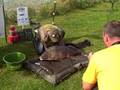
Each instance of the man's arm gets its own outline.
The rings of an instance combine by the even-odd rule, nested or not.
[[[94,58],[90,56],[90,60],[87,68],[84,74],[82,80],[83,78],[83,89],[86,90],[91,90],[95,87],[93,86],[96,86],[97,77],[96,74],[97,76],[96,70],[96,66]]]
[[[92,84],[84,82],[83,83],[83,90],[92,90],[95,85],[96,84]]]

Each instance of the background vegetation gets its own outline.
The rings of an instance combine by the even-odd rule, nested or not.
[[[6,14],[8,23],[15,23],[16,19],[16,8],[21,5],[24,6],[28,6],[29,10],[29,15],[31,18],[35,18],[36,15],[36,19],[40,21],[42,19],[48,18],[52,16],[54,4],[54,2],[53,4],[54,0],[50,0],[46,1],[48,0],[42,1],[44,0],[38,1],[31,0],[30,2],[23,0],[21,1],[17,1],[16,3],[16,1],[12,3],[10,1],[5,3]],[[101,2],[101,0],[56,0],[57,2],[56,15],[63,15],[67,13],[68,12],[72,11],[76,9],[84,9],[95,6],[97,4]]]
[[[8,24],[16,24],[16,8],[20,6],[28,6],[29,13],[29,17],[36,20],[37,21],[42,21],[40,20],[45,19],[51,17],[52,17],[53,10],[54,6],[54,0],[33,0],[29,1],[25,0],[13,0],[13,2],[9,1],[5,2],[5,6],[7,21]],[[117,5],[115,4],[120,4],[120,1],[118,0],[55,0],[57,1],[56,14],[57,15],[64,15],[69,12],[74,11],[76,9],[84,10],[84,9],[96,6],[96,5],[101,3],[106,2],[109,4],[110,4],[110,8],[114,9],[115,7],[115,10]]]

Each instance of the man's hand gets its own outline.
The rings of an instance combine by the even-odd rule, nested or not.
[[[88,58],[90,61],[92,54],[93,56],[93,52],[91,52],[88,54]]]

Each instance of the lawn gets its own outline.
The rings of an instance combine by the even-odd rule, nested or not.
[[[57,25],[61,27],[66,33],[65,38],[66,41],[73,42],[75,43],[79,41],[83,41],[84,39],[88,39],[91,41],[92,45],[92,46],[85,49],[85,52],[88,52],[92,50],[94,52],[104,48],[104,45],[102,39],[102,28],[105,23],[110,20],[114,20],[115,19],[120,20],[120,10],[116,10],[112,13],[109,12],[110,6],[107,4],[101,4],[103,5],[98,5],[95,7],[84,10],[75,10],[63,16],[58,16],[55,18],[56,24]],[[80,72],[80,71],[76,73],[71,76],[66,80],[63,81],[63,82],[56,86],[51,85],[51,84],[44,80],[40,77],[36,75],[31,72],[27,71],[23,69],[19,71],[9,71],[7,70],[5,65],[2,60],[2,57],[9,52],[18,51],[25,53],[28,59],[36,57],[37,55],[34,49],[33,45],[31,41],[27,42],[23,42],[12,45],[6,45],[4,46],[1,44],[0,51],[0,90],[82,90],[81,83],[82,79],[82,75],[84,71],[84,70]],[[49,18],[49,19],[41,21],[41,24],[51,23],[52,18]],[[4,42],[1,39],[1,43]]]

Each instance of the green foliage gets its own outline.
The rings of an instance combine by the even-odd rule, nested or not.
[[[115,5],[118,1],[119,3],[119,0],[104,0],[102,1],[107,2],[111,4],[111,9],[114,10]]]
[[[57,13],[60,14],[64,14],[72,10],[71,4],[70,4],[69,0],[64,0],[66,1],[58,1],[57,6]]]
[[[69,9],[70,9],[73,8],[71,9],[76,8],[83,9],[91,7],[95,5],[96,4],[102,2],[99,0],[57,0],[62,3],[66,6],[69,5],[70,6]]]
[[[30,18],[32,18],[36,16],[36,10],[34,8],[28,7],[28,13]]]
[[[93,6],[97,4],[98,3],[100,3],[100,0],[57,0],[56,13],[56,15],[63,15],[71,11],[77,9],[75,8],[80,9],[85,9]],[[40,6],[36,8],[28,6],[29,13],[29,17],[32,18],[36,17],[38,20],[44,19],[52,16],[54,4],[53,1],[55,0],[51,0],[51,2],[46,3],[39,5]],[[6,16],[8,23],[14,23],[12,24],[16,23],[17,19],[16,21],[16,10],[9,10],[9,12],[7,12]]]
[[[88,2],[87,4],[86,0],[77,0],[78,3],[77,3],[76,7],[80,9],[83,9],[88,8]]]
[[[43,6],[42,5],[39,9],[39,16],[44,17],[42,18],[47,18],[49,15],[49,9],[47,7]]]
[[[101,2],[100,0],[77,0],[77,7],[81,9],[83,9],[87,8],[92,7]]]
[[[118,0],[102,0],[105,2],[109,2],[112,3],[120,1]]]
[[[6,23],[9,24],[16,24],[17,20],[17,12],[13,10],[14,11],[9,11],[5,13],[6,19]]]

